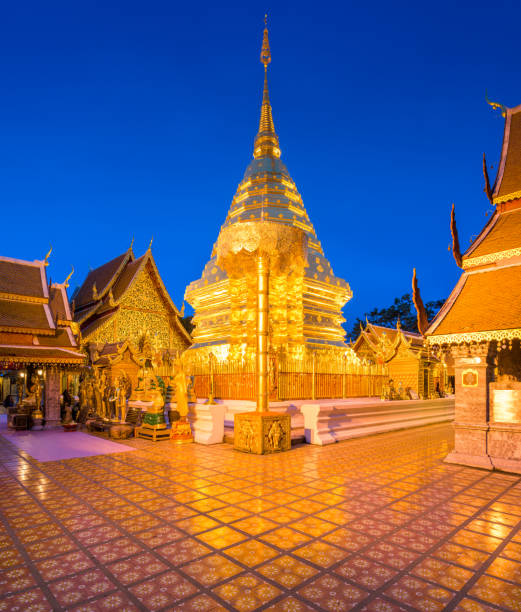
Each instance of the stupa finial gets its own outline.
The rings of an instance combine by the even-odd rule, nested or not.
[[[280,157],[280,151],[278,142],[278,138],[275,132],[271,106],[269,98],[267,71],[268,65],[271,61],[271,54],[268,34],[267,21],[267,13],[264,19],[265,25],[260,56],[260,60],[264,67],[264,84],[259,129],[254,146],[254,157],[257,158],[266,155],[272,155],[276,157]]]

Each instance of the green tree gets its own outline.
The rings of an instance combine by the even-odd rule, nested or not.
[[[399,319],[401,326],[405,331],[415,332],[418,333],[416,311],[412,299],[412,294],[407,293],[399,297],[395,298],[393,302],[390,306],[381,309],[375,308],[372,311],[364,313],[363,320],[357,317],[350,331],[347,332],[347,337],[354,341],[358,336],[360,332],[360,325],[365,326],[365,317],[372,324],[395,328]],[[429,321],[433,318],[444,303],[445,300],[436,300],[425,303],[425,307]]]

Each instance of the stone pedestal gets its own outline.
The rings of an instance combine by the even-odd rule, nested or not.
[[[490,418],[487,449],[493,466],[498,469],[511,472],[521,473],[521,382],[515,381],[490,383],[489,387],[490,403]]]
[[[235,415],[234,424],[234,448],[241,451],[256,454],[265,454],[290,450],[291,446],[291,417],[287,414],[277,414],[269,412],[250,412]]]
[[[445,462],[461,464],[488,469],[492,469],[493,465],[487,450],[487,435],[489,426],[488,384],[492,376],[492,367],[490,360],[488,342],[473,346],[463,345],[451,348],[455,364],[455,449],[446,457]]]
[[[46,369],[45,382],[45,391],[44,398],[45,412],[46,428],[58,427],[61,425],[60,404],[60,371],[54,367]]]
[[[222,443],[224,436],[224,418],[227,407],[222,404],[197,404],[190,404],[190,411],[188,415],[188,419],[193,432],[195,442],[208,445],[213,444]]]

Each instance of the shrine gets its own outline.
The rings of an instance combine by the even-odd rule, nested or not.
[[[167,291],[160,276],[150,248],[140,257],[136,258],[131,245],[126,252],[97,268],[90,271],[82,285],[72,295],[74,321],[79,325],[82,345],[88,346],[92,354],[117,356],[121,355],[121,347],[126,343],[136,352],[144,335],[148,334],[156,349],[168,350],[179,355],[191,344],[190,336],[180,321],[181,314],[174,304]]]
[[[367,363],[380,364],[384,366],[397,394],[403,399],[415,399],[419,397],[426,399],[436,397],[446,390],[451,390],[452,376],[452,371],[450,367],[434,355],[425,344],[422,335],[402,329],[399,322],[395,328],[384,327],[367,322],[353,345],[354,352]]]
[[[49,253],[44,260],[32,262],[0,256],[0,399],[8,408],[10,415],[9,424],[16,428],[27,429],[31,424],[40,429],[43,420],[48,428],[60,423],[60,396],[65,387],[67,376],[73,372],[77,374],[86,362],[86,357],[79,349],[75,336],[76,325],[73,321],[66,290],[70,276],[62,283],[48,283],[47,270]]]
[[[446,461],[491,469],[494,468],[521,473],[521,183],[521,105],[511,109],[492,102],[494,108],[500,108],[505,124],[501,157],[495,182],[491,187],[484,158],[485,191],[495,209],[494,214],[465,253],[460,255],[454,212],[452,222],[455,259],[463,270],[459,280],[446,302],[426,331],[428,344],[451,354],[454,360],[456,397],[455,416],[455,448]]]

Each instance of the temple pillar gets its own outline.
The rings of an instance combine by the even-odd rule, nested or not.
[[[61,392],[60,385],[60,370],[54,366],[46,369],[45,382],[45,412],[46,428],[50,428],[59,426],[61,422],[60,405],[60,396]]]
[[[493,367],[489,359],[489,343],[483,343],[478,345],[463,345],[453,346],[451,350],[454,359],[455,375],[455,419],[454,423],[455,437],[455,449],[446,457],[445,462],[461,464],[488,469],[494,469],[487,448],[487,435],[489,428],[489,402],[488,385],[493,376]]]

